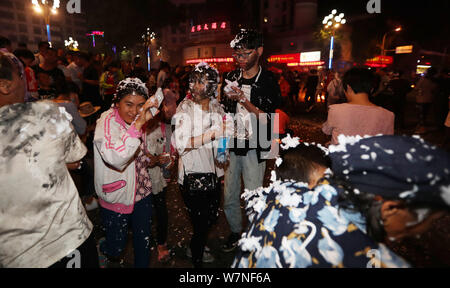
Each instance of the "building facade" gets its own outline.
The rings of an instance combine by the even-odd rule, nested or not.
[[[210,9],[206,14],[204,10],[197,9],[199,3],[205,5],[205,1],[184,1],[180,0],[175,2],[190,11],[197,11],[197,13],[191,13],[185,22],[165,27],[161,31],[161,42],[166,52],[168,62],[172,65],[187,65],[197,63],[200,59],[216,63],[224,70],[233,68],[232,50],[229,45],[235,33],[241,28],[255,28],[264,33],[265,46],[263,56],[267,59],[272,55],[288,54],[313,51],[319,49],[313,39],[313,29],[317,22],[317,0],[249,0],[230,2],[225,7],[230,6],[229,12],[224,9]],[[239,13],[232,13],[238,9]],[[235,16],[238,14],[243,17]]]
[[[11,40],[13,49],[16,49],[19,43],[26,43],[29,50],[37,51],[37,44],[41,41],[47,41],[47,35],[46,26],[42,15],[35,12],[32,5],[31,0],[0,0],[0,35],[1,35]],[[56,11],[59,13],[50,16],[50,26],[52,46],[58,48],[64,48],[64,41],[71,37],[79,43],[79,49],[87,49],[90,44],[90,39],[86,34],[88,31],[86,23],[86,18],[84,13],[78,14],[69,14],[66,9],[66,2],[61,0],[60,8]]]

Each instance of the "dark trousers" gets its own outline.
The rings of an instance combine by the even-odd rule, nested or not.
[[[106,241],[103,242],[100,247],[100,251],[108,257],[116,258],[120,256],[126,245],[128,233],[128,227],[131,221],[133,235],[134,263],[135,267],[144,268],[148,268],[150,261],[150,247],[151,225],[151,212],[152,214],[151,196],[148,196],[135,204],[133,212],[130,214],[124,214],[118,213],[102,208],[101,211],[103,225],[106,231]]]
[[[188,211],[193,229],[193,234],[190,245],[192,253],[192,260],[194,267],[201,268],[204,249],[207,239],[208,233],[213,224],[217,221],[218,215],[218,210],[220,202],[220,186],[214,191],[208,191],[203,193],[193,192],[185,189],[184,185],[180,185],[180,190],[182,193],[183,199]]]
[[[316,103],[316,90],[314,89],[309,89],[306,91],[305,98],[305,102],[309,108],[312,105]]]
[[[167,186],[162,191],[157,194],[152,195],[153,199],[152,200],[153,209],[155,209],[156,218],[157,242],[160,245],[165,244],[167,240],[168,222],[168,212],[166,202],[166,196]]]
[[[80,268],[99,268],[99,260],[97,251],[96,244],[93,233],[92,231],[90,235],[76,250],[75,253],[71,253],[62,259],[50,266],[49,268],[78,268],[78,263]],[[80,257],[78,262],[76,257]]]

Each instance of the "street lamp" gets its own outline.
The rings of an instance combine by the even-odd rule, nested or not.
[[[383,37],[381,51],[382,56],[384,57],[385,55],[386,50],[385,49],[385,44],[386,38],[389,33],[396,32],[400,32],[402,29],[402,27],[398,27],[394,30],[392,30],[385,33]]]
[[[323,19],[322,23],[325,27],[326,30],[331,29],[332,37],[331,35],[330,46],[330,50],[329,63],[328,68],[330,69],[332,68],[332,64],[334,43],[335,30],[339,28],[342,25],[346,23],[346,19],[344,17],[344,13],[342,13],[338,14],[337,10],[333,9],[330,15],[327,16]]]
[[[59,0],[32,0],[33,7],[36,12],[40,14],[43,14],[47,32],[48,41],[51,47],[50,23],[50,15],[53,14],[57,14],[57,9],[59,8],[60,2]]]
[[[68,40],[65,40],[65,47],[66,47],[70,50],[72,50],[77,51],[78,49],[78,42],[71,37],[70,36]]]
[[[152,39],[153,41],[156,37],[156,33],[150,31],[150,28],[147,28],[146,33],[143,34],[142,37],[144,44],[147,49],[147,52],[148,70],[150,73],[151,67],[151,51]]]

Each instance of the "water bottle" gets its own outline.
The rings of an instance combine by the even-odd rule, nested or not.
[[[227,150],[228,142],[230,138],[228,137],[220,137],[218,140],[218,146],[217,150],[216,159],[218,163],[225,163],[227,160]]]

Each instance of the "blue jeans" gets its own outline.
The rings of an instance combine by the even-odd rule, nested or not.
[[[265,162],[258,163],[258,159],[256,150],[250,150],[246,156],[237,156],[232,151],[230,154],[230,163],[225,173],[224,184],[224,211],[228,222],[230,226],[231,232],[240,234],[242,229],[242,218],[240,205],[241,183],[241,174],[243,178],[245,189],[253,190],[263,186],[264,175],[266,166]]]
[[[134,267],[144,268],[148,268],[150,261],[150,247],[151,225],[152,208],[151,201],[151,194],[135,204],[133,212],[130,214],[124,214],[118,213],[102,208],[101,213],[103,225],[106,231],[106,241],[103,242],[100,247],[100,251],[107,256],[114,257],[119,257],[126,245],[128,236],[128,226],[131,220],[131,224],[133,235],[134,259]]]

